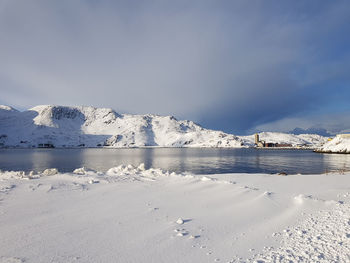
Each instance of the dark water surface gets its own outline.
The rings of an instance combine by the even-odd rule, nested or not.
[[[306,174],[320,173],[343,170],[350,170],[350,155],[326,154],[315,153],[309,150],[278,150],[256,149],[230,149],[168,148],[146,148],[142,149],[0,149],[0,170],[8,170],[41,171],[47,168],[56,168],[62,172],[69,172],[80,167],[86,167],[100,171],[105,171],[112,167],[122,164],[129,164],[138,165],[143,162],[146,167],[162,168],[170,171],[179,172],[187,171],[197,174],[230,173],[274,173],[285,172],[289,174],[295,174],[299,173]]]

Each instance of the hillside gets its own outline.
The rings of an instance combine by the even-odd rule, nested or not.
[[[254,136],[238,136],[204,128],[191,121],[184,120],[180,121],[171,116],[120,114],[109,108],[75,107],[41,105],[22,112],[7,106],[0,106],[0,147],[37,147],[42,144],[48,144],[57,147],[112,147],[117,148],[140,147],[244,147],[254,146]],[[307,145],[311,147],[318,147],[326,141],[325,137],[307,134],[297,135],[266,132],[260,134],[261,139],[271,142],[298,145]]]
[[[205,129],[191,121],[179,121],[171,116],[143,115],[117,114],[114,110],[106,108],[82,107],[70,107],[44,105],[38,106],[23,112],[20,112],[9,107],[4,106],[0,107],[0,144],[4,146],[36,147],[40,144],[51,144],[57,147],[75,147],[79,146],[92,147],[104,146],[109,147],[144,147],[148,146],[171,147],[241,147],[241,140],[236,136],[218,131]]]
[[[316,150],[318,152],[339,153],[350,153],[350,136],[344,135],[337,135],[334,139],[326,143],[321,147]]]

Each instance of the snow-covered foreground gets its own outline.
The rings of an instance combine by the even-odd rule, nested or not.
[[[104,173],[81,169],[69,174],[61,174],[54,170],[48,170],[38,175],[26,175],[20,172],[0,172],[0,262],[246,262],[290,262],[349,262],[350,256],[350,174],[306,175],[285,176],[257,174],[194,175],[169,173],[158,169],[144,170],[142,165],[137,168],[130,166],[115,167]]]

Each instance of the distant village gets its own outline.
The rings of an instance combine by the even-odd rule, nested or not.
[[[307,144],[295,145],[283,143],[279,143],[267,142],[264,140],[260,140],[259,135],[257,132],[255,135],[255,147],[260,148],[299,148],[308,147],[308,145]]]
[[[306,148],[310,146],[306,144],[295,145],[279,143],[267,142],[264,140],[260,140],[259,134],[257,133],[255,133],[255,147],[260,148]],[[336,136],[338,137],[345,138],[350,138],[350,134],[337,134]],[[334,138],[328,138],[328,141],[330,141]]]
[[[263,140],[260,140],[259,135],[257,132],[255,135],[255,146],[259,148],[268,148],[277,147],[284,148],[293,147],[293,145],[291,144],[283,144],[277,143],[267,142]]]

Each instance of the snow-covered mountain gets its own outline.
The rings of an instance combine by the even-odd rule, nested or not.
[[[350,134],[342,134],[338,135],[333,139],[324,144],[324,145],[316,150],[318,152],[338,153],[350,153]]]
[[[242,147],[242,142],[238,137],[218,131],[205,129],[191,121],[179,121],[170,116],[117,114],[114,110],[106,108],[82,107],[72,107],[43,105],[37,106],[24,112],[20,112],[10,107],[4,106],[0,106],[0,145],[7,146],[36,147],[40,144],[51,144],[57,147],[74,147],[78,146],[93,147],[103,146],[114,147],[142,147],[149,146],[172,147]]]
[[[114,110],[107,108],[81,107],[69,107],[63,106],[41,105],[28,110],[21,112],[7,106],[0,106],[0,146],[19,147],[37,147],[44,144],[51,145],[55,147],[127,147],[145,147],[149,146],[168,147],[246,147],[254,145],[254,136],[237,136],[218,131],[203,128],[191,121],[180,121],[171,116],[118,114]],[[314,147],[319,146],[325,142],[327,138],[317,135],[295,135],[280,133],[260,133],[261,138],[267,142],[286,143],[297,145],[304,144]]]

